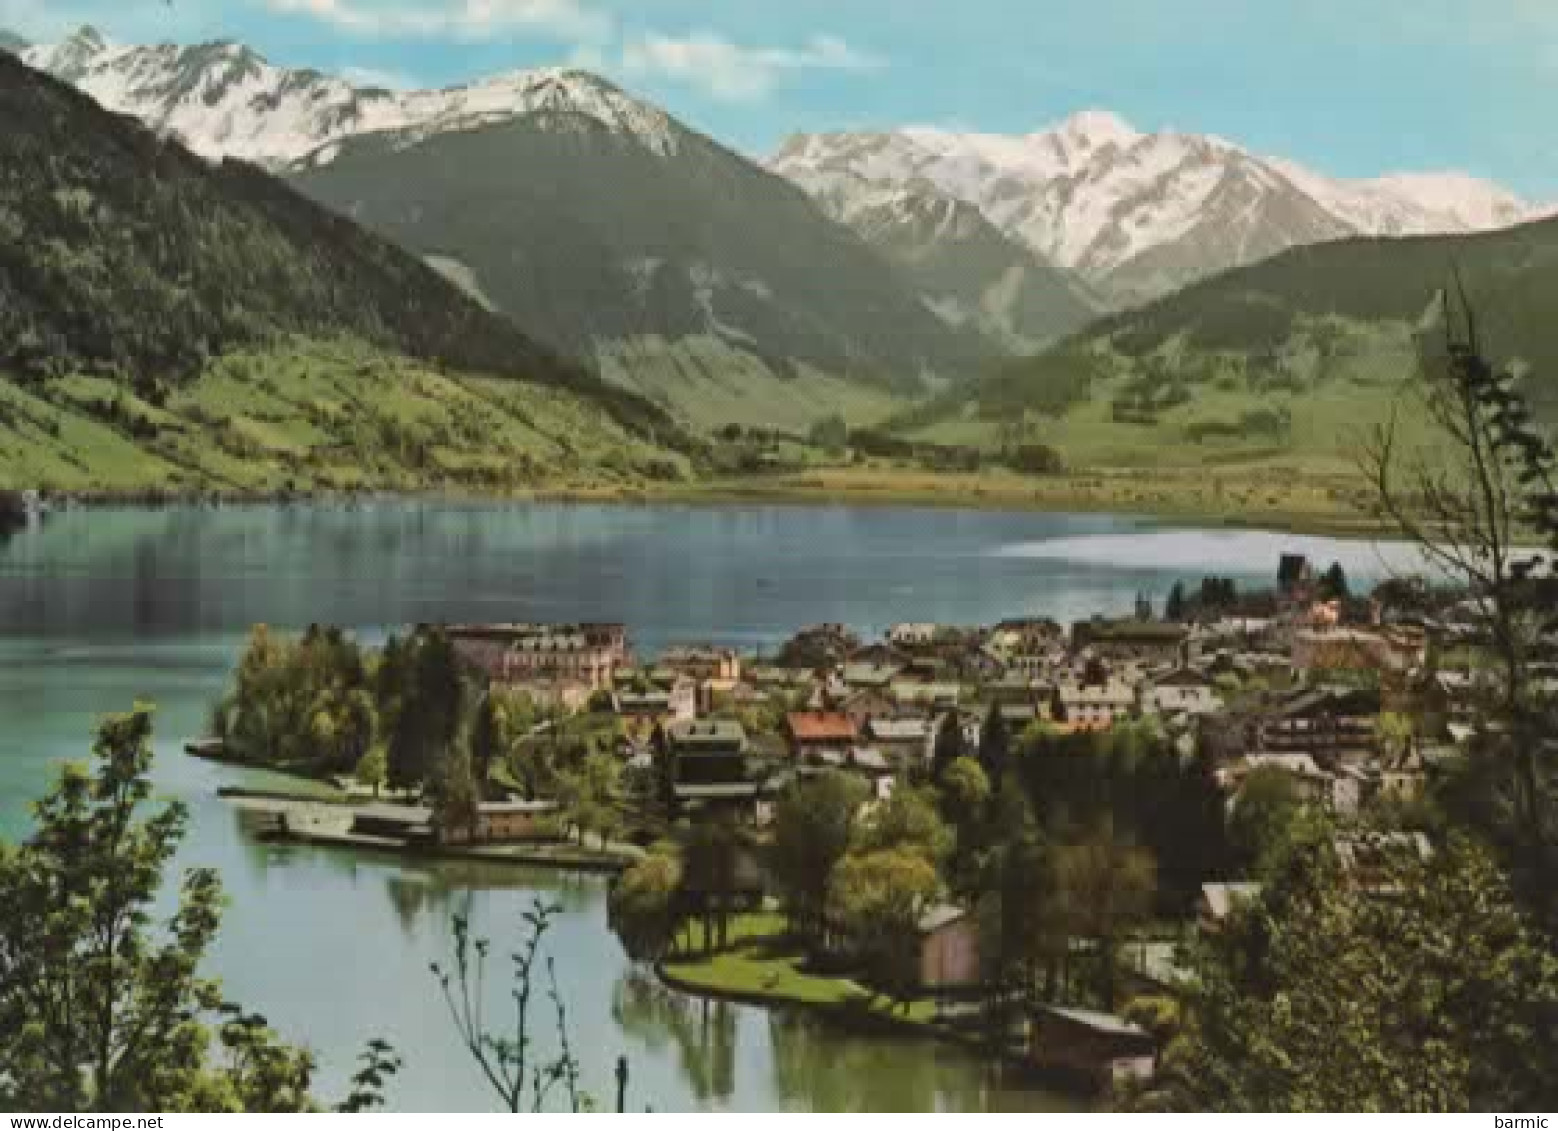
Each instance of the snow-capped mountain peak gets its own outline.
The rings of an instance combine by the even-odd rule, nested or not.
[[[105,36],[93,25],[84,25],[56,45],[34,45],[24,50],[23,59],[31,65],[46,70],[67,81],[74,81],[98,60],[110,53],[111,47]]]
[[[1490,229],[1514,224],[1531,217],[1532,205],[1502,187],[1461,172],[1393,174],[1370,182],[1378,190],[1410,200],[1428,211],[1469,230]]]
[[[814,135],[791,138],[770,165],[817,196],[834,214],[848,220],[860,204],[920,178],[979,209],[997,228],[1124,302],[1138,301],[1296,245],[1360,234],[1389,235],[1466,232],[1505,226],[1533,217],[1533,208],[1507,190],[1462,174],[1399,174],[1360,182],[1322,176],[1290,161],[1260,157],[1221,137],[1168,131],[1146,134],[1111,112],[1089,109],[1028,136],[967,133],[931,128],[909,128],[887,133]]]
[[[165,44],[131,47],[112,46],[93,28],[83,28],[58,44],[28,48],[23,57],[30,64],[75,84],[110,109],[138,117],[159,130],[176,135],[195,151],[213,158],[231,156],[273,165],[328,160],[338,142],[361,133],[394,131],[420,136],[539,113],[581,115],[666,157],[675,153],[679,136],[668,116],[589,72],[558,68],[512,72],[470,84],[440,90],[392,91],[306,70],[275,66],[243,44],[224,41],[188,46]]]
[[[1102,110],[1084,110],[1073,115],[1057,125],[1035,135],[1031,140],[1038,144],[1051,144],[1071,154],[1089,156],[1111,146],[1124,151],[1137,143],[1144,136],[1117,114]]]

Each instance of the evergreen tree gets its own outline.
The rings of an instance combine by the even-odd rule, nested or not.
[[[448,754],[459,727],[463,686],[458,660],[447,634],[435,628],[409,643],[409,659],[406,664],[405,683],[390,733],[388,747],[390,783],[399,788],[418,788],[434,781],[442,760]]]
[[[997,1032],[1004,1032],[1013,1010],[1020,1010],[1034,997],[1057,998],[1059,961],[1068,940],[1055,913],[1052,885],[1052,864],[1044,838],[1018,782],[1010,782],[996,794],[990,817],[992,848],[981,884],[979,908],[982,938],[990,943],[983,952],[991,995],[986,1003]],[[1039,985],[1046,970],[1050,971],[1047,987]]]
[[[1346,600],[1350,595],[1350,589],[1346,573],[1340,562],[1333,562],[1322,576],[1319,587],[1319,594],[1323,600]]]
[[[677,801],[675,792],[678,770],[676,755],[662,726],[657,723],[652,732],[650,741],[651,755],[655,771],[659,799],[664,813],[669,817],[675,818],[677,810]]]
[[[484,787],[490,779],[494,764],[503,760],[507,755],[505,721],[495,696],[489,692],[481,697],[471,726],[470,747],[473,773],[478,786]]]
[[[933,746],[932,761],[932,779],[939,783],[947,769],[955,762],[967,754],[967,745],[958,713],[954,710],[943,716],[936,733]]]
[[[738,856],[741,850],[739,832],[733,821],[727,818],[698,821],[690,830],[684,849],[681,874],[681,890],[687,911],[701,916],[703,925],[702,935],[705,951],[724,949],[729,943],[729,926],[734,909],[732,903],[738,877]]]
[[[1011,740],[1010,729],[1000,709],[1000,704],[992,702],[982,730],[978,754],[978,761],[990,782],[999,784],[1004,781],[1009,767]]]

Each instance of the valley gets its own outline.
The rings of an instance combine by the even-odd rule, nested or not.
[[[1496,185],[1428,174],[1344,183],[1212,137],[1139,131],[1116,115],[1088,111],[1026,138],[926,130],[796,136],[760,165],[607,81],[579,70],[520,71],[445,91],[391,91],[273,64],[238,42],[123,47],[87,27],[51,46],[12,45],[25,60],[155,129],[158,143],[8,70],[12,101],[34,124],[6,139],[21,160],[30,145],[68,146],[48,198],[15,181],[11,214],[81,257],[75,270],[18,242],[2,264],[24,299],[0,396],[0,482],[87,495],[388,491],[587,497],[820,499],[1099,509],[1340,529],[1367,526],[1354,471],[1370,429],[1400,414],[1413,434],[1408,382],[1420,359],[1416,327],[1455,261],[1509,355],[1537,365],[1530,399],[1545,412],[1553,353],[1533,296],[1546,288],[1548,225],[1481,234],[1536,211]],[[183,199],[225,200],[227,224],[186,225]],[[123,253],[110,265],[86,243],[111,231]],[[161,193],[127,198],[115,187],[150,175]],[[136,284],[184,272],[190,289]],[[178,157],[174,137],[219,166]],[[1234,228],[1218,211],[1242,199]]]

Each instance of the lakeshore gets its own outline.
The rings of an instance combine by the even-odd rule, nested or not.
[[[1176,579],[1220,571],[1257,583],[1270,576],[1277,549],[1300,545],[1323,563],[1351,544],[1225,532],[1194,533],[1113,517],[874,507],[659,507],[388,501],[350,510],[312,505],[63,512],[12,539],[0,560],[0,595],[9,635],[0,651],[0,706],[27,724],[2,740],[0,822],[17,831],[52,761],[79,755],[95,715],[142,697],[158,702],[161,734],[201,735],[254,622],[300,633],[311,621],[353,626],[372,642],[392,628],[430,621],[475,623],[499,617],[616,617],[632,625],[636,643],[651,654],[692,640],[771,655],[796,628],[818,618],[849,621],[863,633],[921,617],[945,623],[985,624],[1011,612],[1048,610],[1063,618],[1128,613],[1138,592],[1163,595]],[[511,862],[344,850],[253,837],[218,788],[297,791],[295,779],[179,756],[172,742],[158,765],[159,791],[191,804],[191,862],[220,869],[232,902],[215,969],[241,998],[262,1003],[280,1032],[303,1034],[319,1049],[326,1083],[345,1080],[365,1031],[420,1050],[397,1093],[397,1106],[458,1107],[480,1092],[461,1061],[426,1042],[445,1022],[425,968],[444,954],[448,913],[470,906],[477,929],[503,946],[513,940],[518,912],[535,894],[563,903],[560,973],[592,1079],[606,1080],[618,1051],[633,1056],[635,1089],[662,1107],[1033,1110],[1072,1102],[1019,1077],[1000,1076],[977,1050],[896,1030],[866,1033],[796,1015],[784,1004],[709,1003],[713,1044],[677,1019],[704,1009],[671,991],[649,992],[607,927],[605,878]],[[711,1084],[698,1067],[724,1042],[738,1050],[734,1068]],[[1374,551],[1353,547],[1347,569],[1364,584]],[[883,1074],[915,1082],[885,1093],[869,1083]]]
[[[812,621],[768,656],[684,640],[641,654],[625,621],[422,622],[374,647],[318,622],[291,639],[254,627],[232,688],[211,713],[217,738],[190,743],[192,753],[332,778],[343,795],[333,800],[232,794],[266,841],[615,873],[609,924],[633,960],[650,961],[669,988],[748,1005],[808,1008],[851,1026],[919,1031],[1046,1074],[1076,1073],[1101,1094],[1152,1075],[1162,1039],[1130,1016],[1157,1016],[1158,998],[1125,996],[1124,950],[1146,953],[1151,932],[1213,931],[1253,889],[1265,848],[1235,830],[1247,784],[1274,778],[1297,806],[1316,804],[1363,847],[1336,850],[1346,859],[1378,854],[1372,821],[1426,798],[1433,768],[1412,733],[1456,756],[1443,702],[1416,701],[1429,646],[1474,639],[1459,595],[1396,583],[1354,595],[1346,568],[1285,551],[1270,563],[1267,583],[1247,590],[1219,574],[1175,583],[1161,607],[1140,590],[1127,617],[1092,610],[1069,625],[1039,614],[973,624],[911,619],[866,636],[839,622]],[[1171,944],[1148,988],[1174,996],[1183,982]],[[1033,900],[1041,920],[986,915],[991,898]],[[1015,896],[1010,862],[991,869],[990,854],[1028,861]],[[1384,840],[1426,845],[1423,833],[1397,832]]]
[[[1028,1074],[1083,1103],[1089,1092],[1076,1081],[1041,1072],[1025,1057],[1021,1043],[993,1041],[976,1003],[925,997],[901,1002],[885,997],[847,977],[807,972],[805,954],[776,912],[761,912],[738,916],[729,939],[717,949],[703,950],[696,924],[689,929],[687,954],[654,963],[654,974],[666,988],[696,999],[737,1004],[767,1010],[802,1010],[841,1031],[868,1038],[886,1033],[954,1045],[982,1058],[998,1060],[1012,1071]],[[644,853],[628,845],[609,851],[593,851],[574,845],[446,846],[420,844],[350,831],[353,804],[345,798],[221,787],[217,795],[234,805],[245,818],[246,832],[262,842],[392,857],[410,868],[443,861],[502,866],[525,872],[548,868],[565,874],[617,876]],[[231,767],[235,763],[203,752],[195,756]]]
[[[466,488],[390,490],[72,490],[58,495],[69,505],[97,508],[208,505],[355,505],[388,500],[458,505],[527,504],[682,505],[714,507],[737,505],[907,507],[979,511],[1016,511],[1039,514],[1106,513],[1191,525],[1210,525],[1238,529],[1281,529],[1297,534],[1366,539],[1389,532],[1391,528],[1352,499],[1356,478],[1345,474],[1310,475],[1279,467],[1099,468],[1032,477],[1009,472],[940,472],[893,466],[840,467],[684,482],[651,482],[476,490]]]
[[[569,872],[615,875],[641,857],[643,851],[632,845],[614,845],[597,849],[556,838],[500,845],[454,845],[412,840],[404,836],[370,834],[353,828],[358,817],[384,806],[351,802],[346,796],[322,797],[274,791],[257,791],[236,787],[222,787],[217,795],[231,802],[248,821],[250,832],[260,841],[389,854],[413,861],[442,860],[503,864],[526,869],[548,868]]]

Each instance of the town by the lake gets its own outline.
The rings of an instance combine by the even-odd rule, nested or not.
[[[404,1121],[408,1115],[1038,1113],[1064,1131],[1091,1119],[1496,1113],[1494,1131],[1553,1131],[1558,1072],[1558,146],[1552,145],[1558,3],[1533,0],[1087,0],[787,0],[0,0],[0,1106],[17,1126],[136,1131],[228,1113]]]
[[[1337,898],[1381,905],[1444,850],[1442,800],[1473,768],[1492,649],[1485,606],[1398,545],[1189,530],[1089,518],[931,512],[388,504],[149,509],[39,508],[7,543],[10,607],[24,634],[5,649],[3,690],[24,744],[72,756],[106,701],[156,700],[157,780],[196,814],[191,865],[215,866],[234,887],[228,984],[254,988],[317,1043],[327,1079],[344,1081],[364,1038],[442,1032],[451,1024],[426,964],[450,963],[460,921],[507,954],[539,907],[590,1087],[609,1104],[624,1063],[630,1103],[987,1109],[1084,1108],[1145,1096],[1174,1064],[1179,1019],[1224,939],[1261,921],[1265,885],[1284,884],[1306,851]],[[419,1065],[411,1047],[397,1085],[435,1106],[469,1093],[458,1045],[441,1037],[414,1046],[454,1049]],[[646,550],[663,544],[745,578],[716,610]],[[804,618],[817,578],[847,573],[876,626]],[[572,612],[556,620],[472,617],[480,608]],[[1532,656],[1538,686],[1558,687],[1558,650]],[[785,562],[761,554],[774,536],[813,542]],[[907,1091],[850,1064],[922,1075]],[[120,600],[125,569],[145,569],[131,603]],[[643,619],[586,620],[595,602]],[[477,989],[502,1001],[506,979]]]

